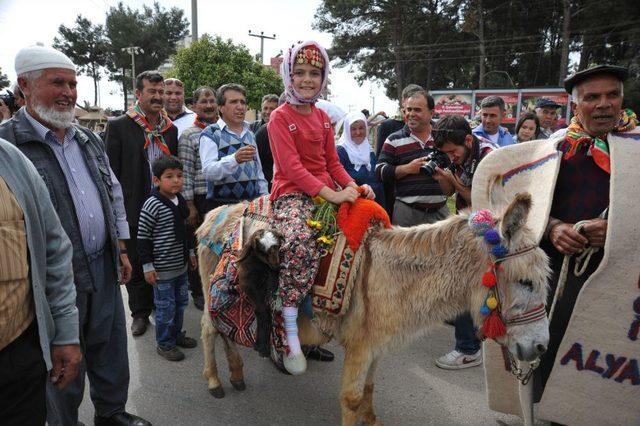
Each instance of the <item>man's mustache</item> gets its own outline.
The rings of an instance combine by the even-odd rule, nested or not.
[[[151,102],[149,103],[154,104],[158,104],[162,105],[162,101],[161,100],[157,100],[153,99],[149,101]]]
[[[217,109],[215,108],[205,108],[203,111],[207,113],[210,113],[217,112]]]

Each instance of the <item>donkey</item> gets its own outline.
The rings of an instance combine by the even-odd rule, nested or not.
[[[355,283],[349,309],[336,325],[335,336],[345,350],[340,399],[343,425],[353,425],[360,420],[366,424],[377,424],[372,401],[376,362],[392,348],[397,348],[426,333],[429,329],[466,311],[470,311],[477,325],[483,324],[480,310],[490,290],[481,284],[481,279],[493,257],[489,246],[473,232],[468,224],[469,213],[463,213],[434,224],[374,230],[362,244],[366,253]],[[495,227],[510,255],[497,269],[498,285],[494,288],[500,300],[500,314],[507,325],[507,334],[495,339],[521,361],[532,361],[545,351],[549,340],[547,315],[536,315],[533,321],[525,320],[547,302],[548,259],[537,243],[526,223],[531,206],[530,194],[518,194],[497,221]],[[218,333],[222,337],[231,373],[231,383],[237,389],[245,389],[241,358],[234,343],[216,329],[206,309],[202,318],[202,335],[205,364],[203,375],[208,381],[209,391],[218,398],[224,395],[218,375],[214,355],[214,340]],[[207,235],[217,218],[223,222],[214,237],[220,237],[241,217],[244,208],[241,204],[228,207],[223,219],[218,218],[225,206],[212,211],[197,232],[200,240]],[[209,297],[208,281],[219,258],[205,246],[200,245],[198,252],[205,297]],[[323,344],[328,340],[305,315],[298,318],[299,336],[303,344]]]

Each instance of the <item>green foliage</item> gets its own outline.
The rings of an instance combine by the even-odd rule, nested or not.
[[[569,33],[563,34],[563,1],[547,0],[532,2],[516,0],[373,0],[365,2],[353,0],[323,0],[316,12],[314,28],[333,34],[333,43],[329,54],[342,66],[356,65],[360,71],[357,79],[360,83],[373,79],[384,83],[389,96],[397,99],[403,86],[410,83],[417,83],[428,89],[465,88],[478,89],[480,62],[485,66],[485,87],[510,88],[512,84],[518,87],[557,87],[561,71],[562,40],[570,39],[569,51],[580,56],[579,64],[569,64],[569,69],[594,63],[614,63],[629,66],[637,78],[640,67],[640,8],[629,7],[629,1],[570,0]],[[486,47],[486,55],[481,55],[479,46],[482,38]]]
[[[153,7],[143,6],[142,11],[132,9],[121,2],[117,6],[109,9],[106,19],[106,35],[109,41],[109,59],[107,66],[110,72],[110,79],[122,82],[125,93],[131,85],[131,80],[123,70],[131,70],[131,55],[122,49],[132,46],[140,47],[144,52],[135,56],[136,75],[145,70],[153,70],[169,58],[177,49],[177,43],[187,35],[189,23],[184,16],[184,11],[176,7],[166,10],[155,1]]]
[[[250,108],[259,109],[262,96],[269,93],[279,94],[284,90],[280,76],[273,69],[263,66],[255,61],[245,46],[235,44],[230,40],[224,40],[219,37],[213,38],[206,34],[188,48],[179,50],[173,57],[173,68],[169,74],[184,82],[187,97],[199,86],[206,85],[217,88],[226,83],[235,83],[243,85],[247,91],[247,101]]]
[[[105,66],[107,62],[107,53],[108,43],[105,36],[104,27],[101,25],[93,25],[88,19],[78,15],[75,22],[75,26],[71,29],[61,24],[58,30],[60,38],[56,37],[54,39],[53,47],[65,53],[75,64],[79,73],[90,76],[94,81],[95,94],[94,97],[94,104],[97,103],[97,86],[98,82],[101,78],[101,68]]]
[[[1,68],[0,69],[0,90],[10,86],[10,82],[6,74],[3,74]]]

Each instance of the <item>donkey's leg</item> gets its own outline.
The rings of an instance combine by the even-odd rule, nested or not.
[[[241,391],[245,390],[246,386],[244,381],[243,366],[243,362],[238,350],[237,345],[226,336],[221,334],[224,344],[224,347],[230,371],[230,381],[232,385],[236,390]]]
[[[352,426],[357,423],[363,400],[363,391],[365,379],[373,360],[370,348],[365,343],[361,342],[356,345],[345,347],[345,358],[343,370],[341,396],[342,420],[343,426]]]
[[[382,425],[376,419],[373,407],[373,395],[374,385],[373,380],[377,365],[377,359],[374,359],[371,364],[367,373],[364,388],[363,397],[363,401],[361,405],[360,417],[361,417],[365,425]]]
[[[201,335],[201,339],[203,344],[204,364],[203,377],[208,380],[208,389],[210,394],[217,398],[223,398],[225,395],[219,378],[215,356],[215,339],[219,333],[215,328],[211,320],[208,316],[209,314],[206,308],[201,321],[201,326],[202,330]]]

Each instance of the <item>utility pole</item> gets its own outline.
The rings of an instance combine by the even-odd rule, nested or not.
[[[139,54],[144,53],[143,49],[137,46],[128,46],[130,47],[122,48],[121,50],[130,54],[131,55],[132,65],[132,86],[133,92],[131,93],[135,93],[136,85],[135,81],[136,77],[135,70],[135,54]]]
[[[276,40],[275,39],[277,34],[273,34],[273,36],[269,36],[265,35],[263,31],[260,32],[260,34],[253,33],[249,29],[248,35],[250,36],[257,37],[261,39],[260,54],[260,60],[261,64],[264,64],[264,39]]]
[[[197,14],[197,0],[191,0],[191,13],[192,35],[192,42],[196,42],[198,39],[198,24],[197,19],[198,21]]]

